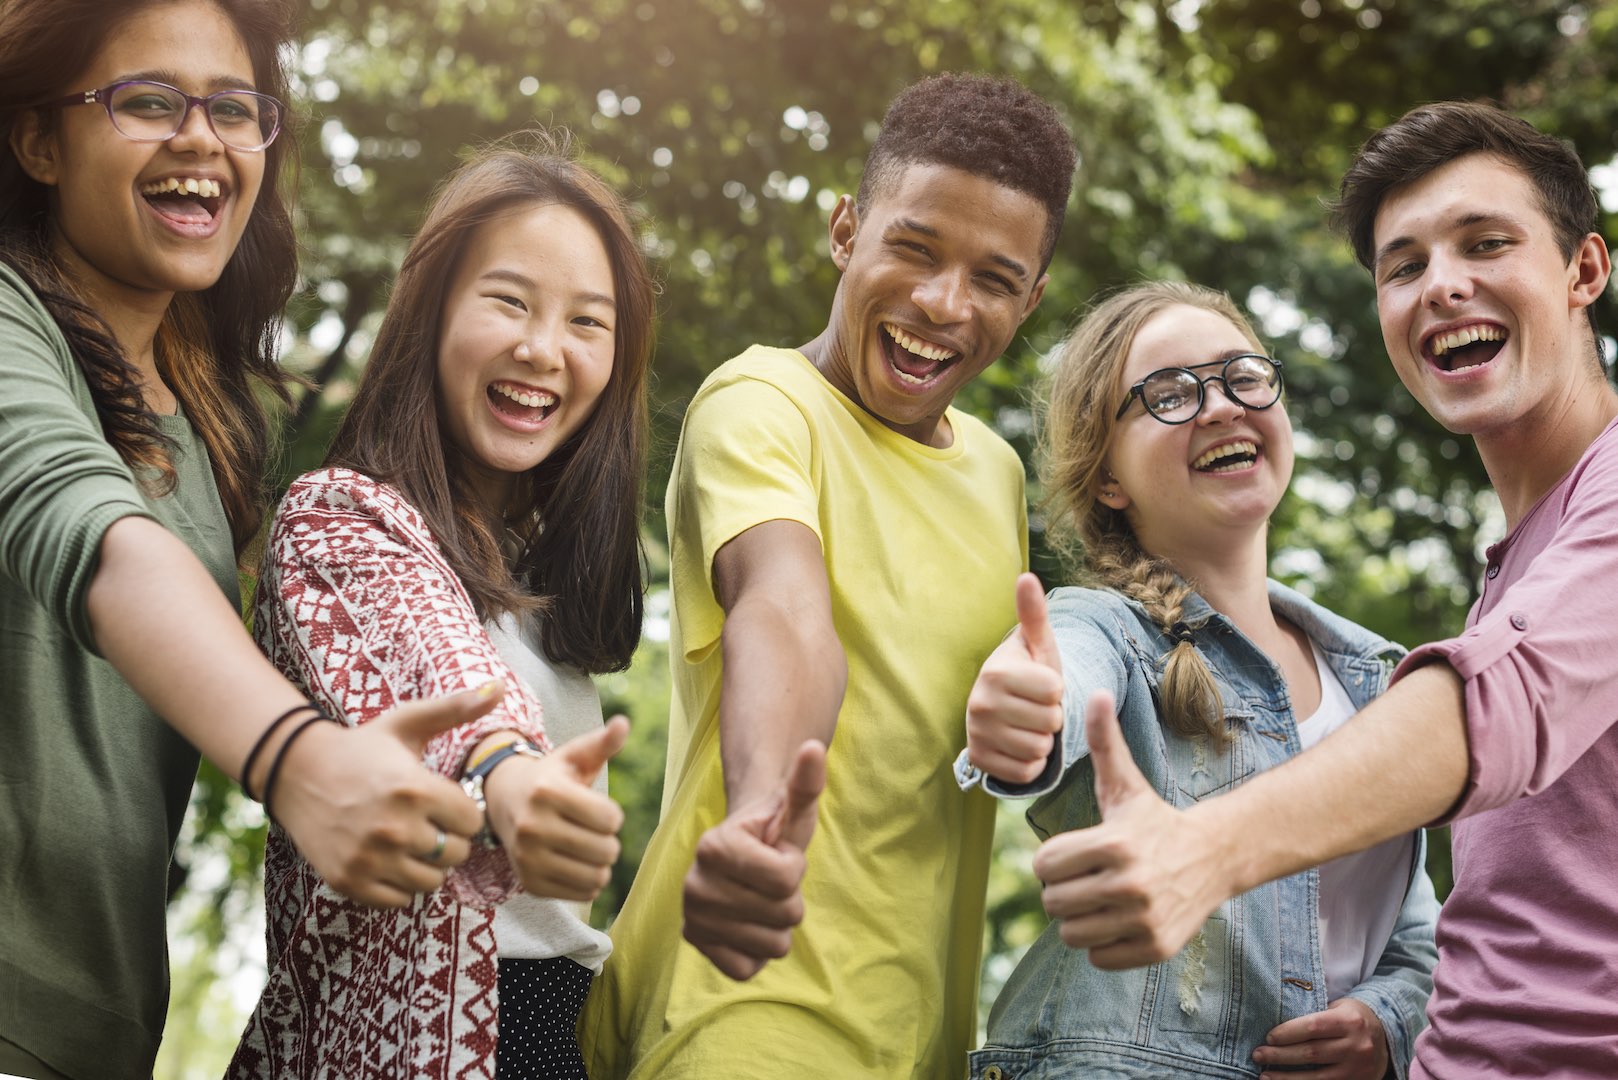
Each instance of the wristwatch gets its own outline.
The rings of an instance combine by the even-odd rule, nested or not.
[[[472,837],[471,843],[490,849],[501,847],[500,841],[490,825],[484,788],[485,780],[497,765],[514,756],[541,758],[545,756],[541,750],[526,741],[515,740],[500,746],[475,762],[463,775],[460,782],[463,790],[474,802],[483,818],[482,828]]]

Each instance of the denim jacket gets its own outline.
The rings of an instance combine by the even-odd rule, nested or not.
[[[991,1011],[985,1048],[969,1056],[971,1080],[1047,1080],[1076,1077],[1116,1080],[1180,1076],[1249,1080],[1260,1073],[1250,1054],[1282,1021],[1325,1009],[1328,1003],[1318,913],[1318,871],[1314,869],[1260,886],[1221,905],[1186,949],[1164,963],[1129,971],[1101,971],[1089,965],[1086,953],[1065,947],[1054,923],[1046,927],[1015,969]],[[1124,736],[1138,766],[1164,799],[1180,808],[1221,793],[1298,753],[1300,745],[1286,685],[1276,664],[1196,594],[1188,598],[1181,618],[1195,629],[1195,645],[1215,675],[1233,739],[1225,749],[1170,733],[1158,720],[1156,700],[1164,655],[1174,644],[1135,601],[1109,590],[1062,588],[1050,593],[1050,617],[1064,665],[1066,718],[1060,755],[1032,785],[1007,786],[959,760],[956,774],[963,788],[979,785],[999,797],[1037,797],[1026,817],[1040,838],[1099,822],[1083,725],[1084,702],[1099,687],[1113,691]],[[1425,841],[1418,833],[1406,896],[1375,974],[1350,991],[1382,1020],[1395,1076],[1405,1080],[1432,985],[1438,903],[1424,867]],[[1382,691],[1402,649],[1272,581],[1268,588],[1273,609],[1304,630],[1321,650],[1358,709]]]

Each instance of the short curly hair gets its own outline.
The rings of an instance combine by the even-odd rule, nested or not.
[[[1076,153],[1070,132],[1054,108],[1015,80],[978,74],[946,73],[922,79],[902,91],[890,104],[865,164],[855,204],[861,212],[911,164],[937,164],[956,168],[1031,196],[1046,208],[1047,218],[1041,246],[1041,271],[1049,265],[1064,218],[1076,165]]]

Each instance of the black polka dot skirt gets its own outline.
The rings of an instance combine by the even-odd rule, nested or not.
[[[499,1015],[496,1054],[496,1080],[587,1080],[575,1028],[593,977],[592,971],[568,958],[528,959],[501,958],[498,962]]]

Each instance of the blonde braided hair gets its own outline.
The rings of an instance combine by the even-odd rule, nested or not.
[[[1154,316],[1175,305],[1200,308],[1227,318],[1259,351],[1263,350],[1250,324],[1226,293],[1183,282],[1147,282],[1111,292],[1094,305],[1054,353],[1054,370],[1047,384],[1038,439],[1044,510],[1052,545],[1087,584],[1114,589],[1141,603],[1154,623],[1176,642],[1164,659],[1160,691],[1161,719],[1170,730],[1187,737],[1208,736],[1221,745],[1229,740],[1217,685],[1192,640],[1195,629],[1182,622],[1184,603],[1194,590],[1168,562],[1142,550],[1124,514],[1101,502],[1097,496],[1104,478],[1104,462],[1117,422],[1114,418],[1123,392],[1123,369],[1136,333]]]

